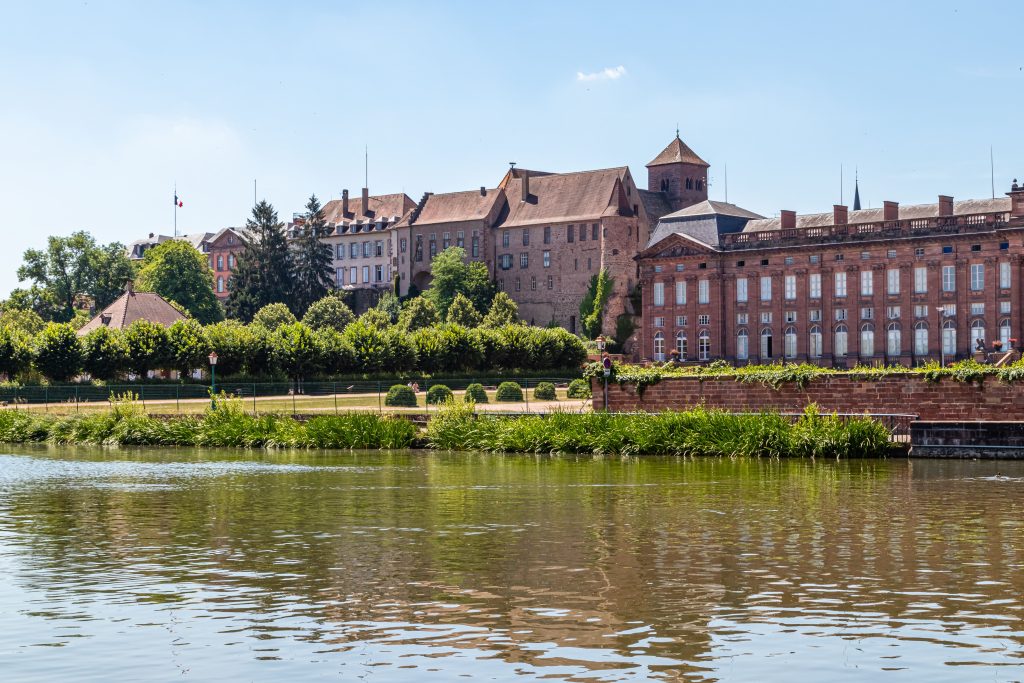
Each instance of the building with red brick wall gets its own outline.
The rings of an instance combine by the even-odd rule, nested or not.
[[[707,201],[662,217],[647,247],[637,256],[644,298],[640,360],[665,360],[675,348],[686,363],[723,359],[736,363],[803,361],[826,365],[911,364],[968,357],[982,340],[990,349],[994,340],[1023,339],[1021,282],[1024,247],[1024,190],[1015,183],[1006,198],[960,201],[941,195],[936,203],[902,207],[892,201],[877,209],[853,210],[837,204],[830,213],[802,215],[783,210],[777,218],[763,218],[733,205]]]
[[[229,288],[228,283],[237,265],[238,256],[245,248],[244,230],[237,228],[225,228],[204,241],[203,248],[207,254],[209,262],[214,278],[214,292],[219,300],[226,301],[229,295]]]

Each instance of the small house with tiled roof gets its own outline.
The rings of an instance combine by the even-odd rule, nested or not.
[[[118,330],[126,328],[138,320],[146,320],[167,327],[187,317],[158,294],[151,292],[137,292],[130,281],[124,293],[77,331],[77,335],[82,336],[101,327]]]

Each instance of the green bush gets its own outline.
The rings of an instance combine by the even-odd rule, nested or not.
[[[534,398],[538,400],[557,400],[556,390],[554,384],[549,382],[539,382],[534,390]]]
[[[524,398],[522,390],[518,383],[510,381],[506,381],[499,385],[496,392],[496,400],[500,402],[522,402]]]
[[[390,388],[385,398],[385,405],[389,406],[408,407],[415,407],[417,403],[416,395],[410,386],[397,384]]]
[[[587,399],[591,397],[591,389],[590,384],[587,380],[581,379],[574,379],[569,383],[567,394],[568,398],[579,399]]]
[[[467,402],[472,401],[475,403],[488,403],[489,399],[484,387],[479,383],[473,383],[468,385],[465,392],[464,399]]]
[[[426,404],[439,404],[452,399],[453,395],[452,391],[446,386],[442,384],[435,384],[428,389],[426,396]]]

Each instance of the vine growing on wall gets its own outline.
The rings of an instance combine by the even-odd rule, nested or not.
[[[581,302],[579,309],[582,329],[585,335],[591,339],[599,335],[602,329],[604,308],[610,296],[614,279],[609,276],[607,270],[603,268],[597,274],[592,277],[588,289]]]

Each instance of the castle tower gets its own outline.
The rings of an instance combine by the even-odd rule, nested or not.
[[[701,158],[681,140],[677,129],[676,137],[660,154],[647,164],[648,174],[648,191],[662,193],[669,203],[673,211],[677,211],[708,199],[707,176],[708,163]]]

